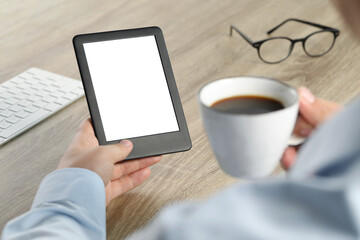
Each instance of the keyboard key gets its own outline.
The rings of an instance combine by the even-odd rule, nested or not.
[[[61,105],[65,105],[68,101],[69,103],[69,100],[65,98],[61,98],[63,97],[57,99],[53,102],[60,104]]]
[[[46,87],[42,90],[52,93],[56,90],[57,90],[57,87],[51,86],[47,86],[49,87]]]
[[[5,101],[3,102],[1,102],[0,105],[0,110],[4,110],[10,107],[11,105],[6,103]]]
[[[39,81],[39,84],[44,85],[44,87],[51,85],[52,82],[50,80],[46,79],[41,79],[41,81]]]
[[[0,129],[5,129],[11,126],[11,124],[5,121],[1,121],[0,124]]]
[[[27,112],[23,110],[22,110],[18,112],[14,115],[21,118],[25,118],[26,117],[30,114],[32,113],[28,112]]]
[[[52,96],[49,95],[47,96],[43,98],[42,97],[42,101],[49,102],[47,103],[53,102],[57,99],[56,98]]]
[[[11,94],[7,92],[3,92],[0,94],[0,98],[7,99],[13,96],[11,95],[13,94]]]
[[[71,89],[71,93],[78,95],[83,95],[84,94],[84,90],[81,88],[76,88],[72,90]]]
[[[29,88],[27,89],[25,89],[27,90],[22,92],[29,95],[34,95],[37,91],[35,89]]]
[[[3,82],[2,87],[9,89],[17,87],[15,86],[17,85],[9,81],[8,81],[4,83]]]
[[[21,120],[22,119],[15,116],[11,116],[11,117],[6,119],[6,122],[12,123],[13,124]]]
[[[26,107],[32,104],[32,102],[25,99],[25,100],[20,101],[18,104],[19,105],[25,107]]]
[[[20,76],[16,77],[15,77],[10,80],[12,82],[18,85],[21,84],[23,83],[25,79],[20,77]],[[20,86],[16,86],[18,87]]]
[[[39,90],[45,87],[45,86],[39,83],[35,83],[37,84],[32,84],[31,88],[36,89],[34,90]]]
[[[1,86],[0,84],[0,99],[6,98],[1,96],[4,94],[8,92],[6,91],[9,89],[3,88]]]
[[[27,72],[22,73],[22,75],[27,74],[33,76],[36,74],[33,72],[36,72],[36,69],[33,68],[26,71]]]
[[[49,95],[57,98],[60,97],[64,95],[64,92],[58,91],[56,91],[52,93]]]
[[[14,98],[10,98],[5,101],[7,104],[11,104],[12,105],[20,101],[19,100],[19,99]]]
[[[80,80],[79,82],[74,81],[62,87],[61,90],[65,91],[66,92],[71,91],[77,88],[79,88],[79,84],[81,84]]]
[[[17,105],[13,105],[7,109],[9,109],[9,110],[14,112],[18,112],[23,109],[23,106]]]
[[[34,95],[32,95],[28,97],[27,100],[34,102],[38,101],[42,98],[41,97]]]
[[[39,91],[34,94],[37,96],[43,97],[49,95],[49,92],[42,90]]]
[[[47,77],[46,79],[51,81],[53,82],[57,81],[52,77]]]
[[[22,92],[19,93],[12,96],[17,99],[22,100],[28,97],[28,95],[27,95]]]
[[[77,96],[77,95],[70,93],[68,93],[62,96],[62,97],[69,100],[75,99]]]
[[[9,93],[16,94],[22,92],[22,89],[15,87],[17,88],[12,88],[8,90]]]
[[[25,83],[29,84],[31,87],[32,85],[37,83],[37,80],[33,79],[34,78],[30,78],[26,80],[25,79]]]
[[[49,103],[42,101],[38,101],[33,104],[33,105],[37,107],[41,108],[47,105]]]
[[[22,86],[29,88],[32,84],[33,83],[27,80],[25,82],[24,80],[24,85]]]
[[[67,82],[69,81],[56,81],[51,84],[51,85],[56,87],[59,88],[69,83]]]
[[[29,86],[29,85],[22,83],[20,84],[18,84],[17,87],[19,89],[24,90],[28,88]]]
[[[53,112],[61,108],[62,106],[62,105],[54,103],[51,103],[47,105],[43,108],[49,111],[52,111]]]
[[[0,111],[0,116],[6,117],[6,118],[11,116],[15,113],[7,109],[4,110]]]
[[[39,108],[32,105],[29,106],[28,105],[25,109],[24,107],[24,111],[26,111],[32,113],[37,111],[38,109],[39,111]]]

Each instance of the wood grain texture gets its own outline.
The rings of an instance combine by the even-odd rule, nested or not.
[[[144,225],[165,205],[175,204],[181,200],[204,199],[215,192],[236,181],[222,172],[219,168],[208,144],[200,118],[196,95],[199,88],[205,83],[224,77],[250,75],[271,77],[285,82],[295,87],[305,85],[320,97],[342,103],[346,103],[357,95],[360,89],[360,84],[358,80],[360,60],[360,46],[329,1],[324,0],[314,1],[279,0],[275,1],[257,0],[185,0],[181,1],[169,0],[110,0],[106,1],[84,0],[71,1],[65,0],[39,1],[1,0],[0,6],[0,83],[31,67],[37,67],[80,80],[71,41],[75,34],[157,25],[163,30],[178,87],[193,143],[192,151],[164,156],[163,160],[152,168],[152,176],[146,183],[113,201],[107,210],[107,231],[109,239],[120,239]],[[1,230],[7,221],[29,209],[41,179],[54,169],[75,133],[80,122],[89,115],[86,102],[83,98],[0,148],[0,224]],[[229,27],[232,23],[254,40],[260,40],[267,37],[266,31],[290,16],[315,22],[341,29],[341,33],[332,51],[323,57],[311,58],[305,55],[300,44],[296,45],[292,55],[283,63],[272,65],[266,64],[260,61],[255,50],[237,35],[229,37]],[[291,37],[302,37],[315,29],[295,23],[290,23],[277,31],[275,35],[285,35]]]

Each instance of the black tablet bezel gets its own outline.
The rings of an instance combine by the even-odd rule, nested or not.
[[[161,29],[158,27],[148,27],[143,28],[104,32],[76,35],[73,39],[73,44],[81,77],[85,92],[87,102],[95,133],[100,145],[105,145],[119,142],[122,140],[106,141],[105,135],[97,102],[86,57],[83,44],[87,43],[140,37],[149,36],[155,36],[156,41],[166,79],[171,98],[178,123],[179,131],[132,138],[128,138],[133,142],[134,148],[126,160],[177,152],[189,150],[192,146],[186,122],[172,69],[164,39]]]

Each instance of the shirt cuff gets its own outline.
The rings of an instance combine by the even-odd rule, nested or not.
[[[106,205],[105,198],[105,187],[103,182],[99,175],[92,171],[81,168],[66,168],[62,169],[56,170],[46,176],[42,181],[31,208],[36,208],[41,207],[42,204],[53,202],[67,202],[69,201],[83,208],[100,223],[105,224],[105,218]]]

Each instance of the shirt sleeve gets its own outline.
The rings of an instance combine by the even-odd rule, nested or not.
[[[331,240],[360,239],[360,109],[360,98],[345,108],[342,112],[322,126],[316,131],[303,147],[293,168],[285,179],[268,179],[238,184],[227,189],[202,202],[189,202],[170,207],[164,210],[146,227],[130,236],[130,240],[145,239],[177,240],[192,239],[196,240],[235,239],[268,239],[285,240],[324,239]]]
[[[105,196],[105,190],[103,181],[96,173],[86,169],[76,168],[66,168],[54,171],[46,176],[42,181],[34,200],[30,211],[8,222],[2,233],[2,240],[14,239],[18,240],[27,239],[75,239],[79,240],[84,239],[106,239]]]

